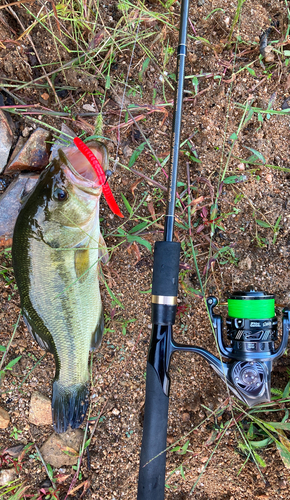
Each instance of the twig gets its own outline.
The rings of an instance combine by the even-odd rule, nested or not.
[[[0,6],[0,10],[5,8],[10,7],[14,5],[18,5],[22,3],[33,3],[36,1],[34,0],[21,0],[21,2],[18,1],[10,3],[10,4]]]

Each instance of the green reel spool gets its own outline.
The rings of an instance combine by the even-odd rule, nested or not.
[[[252,319],[268,319],[275,317],[275,299],[274,295],[269,295],[262,292],[251,291],[249,292],[237,292],[232,295],[228,300],[228,313],[229,317],[237,318]]]

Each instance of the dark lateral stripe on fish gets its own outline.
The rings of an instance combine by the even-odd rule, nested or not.
[[[62,386],[56,379],[53,384],[52,411],[53,426],[57,433],[62,433],[66,431],[70,425],[73,429],[79,427],[84,420],[89,403],[89,388],[88,384],[82,385],[80,384],[67,387]]]

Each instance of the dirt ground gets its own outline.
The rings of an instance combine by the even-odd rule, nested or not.
[[[84,132],[88,137],[101,129],[111,158],[111,170],[117,155],[119,162],[109,183],[126,218],[120,221],[101,200],[101,227],[112,258],[103,271],[111,296],[102,281],[102,296],[105,313],[105,331],[101,347],[93,354],[89,435],[94,430],[88,452],[83,457],[76,492],[67,494],[75,473],[70,465],[53,470],[56,489],[53,497],[45,469],[32,446],[20,462],[2,463],[2,469],[17,467],[18,488],[10,492],[0,488],[2,498],[91,498],[99,500],[136,499],[145,396],[146,362],[151,330],[150,299],[154,241],[161,240],[165,209],[168,163],[162,164],[169,154],[172,119],[172,105],[180,7],[178,2],[94,2],[37,1],[0,9],[0,82],[4,106],[25,105],[11,114],[15,127],[15,141],[26,129],[50,126],[55,137],[64,122],[78,135]],[[290,303],[289,236],[290,163],[289,158],[289,115],[272,113],[290,108],[289,40],[290,4],[285,0],[245,0],[237,20],[237,0],[193,0],[190,6],[181,152],[178,190],[181,200],[177,207],[175,237],[182,245],[177,321],[174,329],[176,341],[201,346],[217,354],[192,253],[192,240],[205,295],[215,294],[223,303],[232,291],[253,288],[275,294],[277,303],[285,306]],[[258,458],[243,448],[243,435],[247,435],[251,420],[246,407],[233,398],[229,402],[226,387],[205,361],[196,355],[176,353],[170,365],[171,385],[168,430],[168,443],[165,498],[169,500],[196,499],[204,500],[289,499],[289,457],[283,461],[274,441],[256,450]],[[55,361],[32,340],[21,318],[5,362],[22,357],[2,379],[0,404],[10,415],[10,426],[0,432],[0,451],[21,444],[36,443],[39,449],[53,432],[52,426],[35,426],[28,421],[31,393],[36,390],[51,398]],[[20,301],[13,275],[10,249],[0,253],[0,345],[7,347],[20,311]],[[287,351],[273,366],[272,386],[280,397],[289,380]],[[289,402],[278,403],[254,415],[265,421],[287,422]],[[259,37],[273,24],[268,42],[273,49],[269,58],[259,57]],[[134,241],[129,230],[143,221],[147,222]],[[0,178],[1,193],[15,176],[3,174]],[[133,163],[132,154],[145,142],[141,155]],[[23,494],[12,496],[21,485],[28,487]],[[282,309],[278,306],[277,313],[281,334]],[[265,439],[256,428],[253,440]],[[70,62],[87,52],[78,65]],[[103,46],[91,57],[88,49]],[[130,214],[120,193],[132,207]],[[290,448],[286,430],[283,443]],[[132,168],[144,176],[139,176],[128,167],[130,160]],[[188,197],[188,175],[190,180],[190,201]],[[188,200],[191,204],[190,220],[188,214]],[[225,317],[225,307],[219,307]]]

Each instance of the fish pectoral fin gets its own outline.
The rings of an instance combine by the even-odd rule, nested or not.
[[[81,278],[85,279],[86,275],[86,270],[87,272],[90,266],[89,251],[89,249],[84,248],[86,249],[81,248],[83,249],[78,249],[75,251],[74,262],[75,270],[77,278]]]
[[[103,334],[104,326],[104,319],[103,310],[101,311],[100,320],[97,327],[93,333],[91,342],[91,346],[90,350],[94,350],[98,348],[101,343],[102,338]]]
[[[99,248],[98,246],[99,252],[99,257],[104,264],[108,264],[107,263],[109,260],[109,256],[106,244],[103,237],[101,233],[100,232],[99,241]]]

